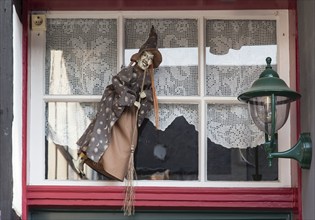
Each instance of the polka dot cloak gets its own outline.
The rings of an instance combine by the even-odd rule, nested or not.
[[[81,151],[85,151],[87,156],[93,161],[98,162],[101,157],[110,144],[112,128],[123,113],[126,108],[133,106],[135,101],[138,100],[140,92],[144,73],[140,70],[131,66],[120,71],[117,75],[112,78],[112,83],[106,87],[101,100],[99,104],[96,116],[77,142]],[[138,116],[138,125],[139,127],[147,114],[152,108],[153,102],[151,86],[151,80],[148,73],[145,77],[144,86],[145,98],[141,99],[141,103]]]

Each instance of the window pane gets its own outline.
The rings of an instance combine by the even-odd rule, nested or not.
[[[247,90],[265,68],[266,64],[265,57],[271,57],[273,61],[273,68],[276,68],[277,61],[276,20],[206,20],[206,53],[205,94],[208,96],[231,97],[236,97],[243,92]],[[249,181],[253,180],[252,174],[262,175],[262,180],[276,180],[278,173],[276,165],[271,168],[267,166],[267,161],[265,153],[263,149],[260,145],[264,142],[264,135],[253,123],[248,113],[246,105],[208,105],[207,112],[207,147],[208,153],[207,166],[208,180],[232,180]]]
[[[138,51],[141,46],[146,40],[152,24],[154,26],[158,35],[158,47],[162,55],[163,60],[160,66],[156,71],[155,76],[155,83],[157,95],[188,96],[198,95],[198,27],[196,19],[127,19],[125,22],[125,65],[129,64],[131,55]]]
[[[264,21],[266,20],[206,20],[206,72],[205,77],[206,87],[206,95],[211,96],[224,96],[231,97],[236,96],[248,89],[251,85],[259,76],[266,66],[265,57],[271,57],[273,66],[277,63],[276,57],[277,53],[276,30],[276,21],[272,20]]]
[[[258,178],[261,174],[261,180],[278,180],[278,172],[277,161],[275,160],[272,167],[268,167],[268,162],[266,153],[261,145],[264,141],[264,134],[255,126],[250,118],[247,107],[246,105],[208,105],[207,112],[207,172],[208,180],[220,180],[243,181],[252,181],[254,177],[253,175]]]
[[[116,20],[110,19],[47,19],[46,46],[46,52],[45,89],[45,93],[49,94],[98,95],[102,94],[105,87],[110,81],[112,76],[117,73],[117,24]]]
[[[46,104],[46,136],[45,140],[46,146],[46,179],[51,179],[66,180],[64,179],[75,180],[80,179],[79,175],[76,172],[72,159],[77,160],[77,151],[78,149],[76,143],[84,131],[96,114],[97,104],[95,103],[58,102],[50,102]],[[97,173],[86,167],[85,168],[86,174],[88,179],[97,179],[98,177]]]
[[[163,104],[159,105],[160,113],[160,129],[156,129],[152,121],[154,121],[154,115],[149,116],[150,120],[145,120],[139,131],[139,140],[135,158],[138,179],[167,180],[198,180],[198,132],[196,129],[198,126],[198,105],[179,104],[177,105]]]

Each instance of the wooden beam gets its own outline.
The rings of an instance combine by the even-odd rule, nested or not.
[[[13,16],[12,18],[13,10],[13,3],[20,12],[21,2],[20,0],[13,1],[11,0],[4,0],[0,2],[0,78],[0,182],[0,219],[16,220],[20,219],[12,208],[13,192],[12,160],[12,132],[13,110]],[[22,13],[18,12],[19,16]]]
[[[13,44],[12,40],[13,36],[12,13],[12,0],[5,0],[0,2],[0,51],[0,178],[1,182],[0,187],[0,203],[1,219],[11,219],[11,214],[13,193],[12,184],[13,180],[12,173],[12,131],[13,109]]]

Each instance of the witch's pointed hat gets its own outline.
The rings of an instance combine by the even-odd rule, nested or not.
[[[160,64],[162,61],[162,56],[158,49],[157,48],[157,35],[155,31],[153,24],[150,31],[149,37],[145,43],[141,46],[138,52],[138,53],[132,55],[131,59],[130,60],[134,62],[137,62],[140,58],[141,54],[145,51],[149,51],[150,52],[154,55],[153,60],[153,68],[157,68]]]

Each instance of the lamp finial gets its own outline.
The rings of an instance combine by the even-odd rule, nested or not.
[[[272,69],[271,64],[272,59],[269,57],[266,58],[266,62],[267,64],[266,69]]]

